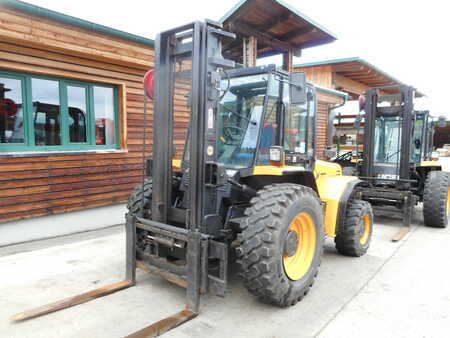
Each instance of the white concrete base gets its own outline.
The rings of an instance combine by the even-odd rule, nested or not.
[[[64,235],[93,230],[107,227],[124,223],[126,210],[125,203],[108,206],[66,213],[39,217],[0,224],[0,247],[8,245],[43,239]]]

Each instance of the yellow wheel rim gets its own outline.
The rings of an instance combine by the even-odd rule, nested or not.
[[[364,231],[360,239],[360,244],[363,245],[367,244],[371,231],[372,223],[372,219],[370,215],[364,215],[363,218],[363,223]]]
[[[313,218],[308,213],[300,213],[294,218],[289,227],[288,230],[296,233],[298,241],[297,242],[297,246],[294,253],[290,256],[283,253],[283,259],[284,269],[288,277],[292,280],[300,280],[308,271],[314,258],[317,244],[316,241],[316,230]]]

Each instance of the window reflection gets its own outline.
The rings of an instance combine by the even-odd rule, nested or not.
[[[22,105],[23,101],[22,96],[22,81],[18,79],[0,77],[0,143],[24,143],[24,125]]]
[[[32,78],[32,97],[34,117],[35,135],[35,142],[37,146],[46,145],[61,145],[60,130],[60,116],[59,93],[59,85],[57,81]]]
[[[110,145],[115,144],[115,132],[114,121],[115,117],[114,110],[114,93],[112,88],[100,87],[94,87],[94,105],[95,119],[96,141],[96,145]]]
[[[69,135],[71,143],[77,143],[86,142],[87,138],[86,117],[86,89],[82,87],[68,86],[67,89],[68,96],[69,128]]]

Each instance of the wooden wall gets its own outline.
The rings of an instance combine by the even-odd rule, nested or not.
[[[319,159],[328,159],[323,155],[327,145],[328,125],[328,119],[330,110],[333,106],[343,102],[343,98],[318,90],[317,93],[317,99],[318,105],[317,110],[317,114],[316,155]],[[336,78],[331,65],[326,65],[322,66],[301,68],[295,68],[294,71],[302,71],[306,73],[307,81],[312,83],[318,86],[330,89],[335,89],[336,82]],[[343,83],[341,78],[339,83],[339,84]]]
[[[316,126],[317,130],[316,135],[316,156],[320,159],[328,159],[323,155],[327,145],[328,125],[328,120],[330,108],[335,105],[339,104],[343,102],[343,98],[330,94],[319,91],[317,91],[317,115]]]
[[[100,151],[93,153],[72,154],[68,153],[38,156],[23,155],[14,157],[0,156],[0,221],[4,221],[81,209],[126,201],[131,190],[141,179],[142,160],[143,116],[143,97],[142,78],[146,70],[154,66],[154,52],[152,47],[36,17],[0,6],[0,70],[7,70],[61,77],[99,83],[116,84],[120,90],[120,116],[121,150],[110,152]],[[151,133],[148,133],[147,151],[151,152],[150,143]],[[150,104],[148,127],[152,128],[151,109]]]
[[[315,85],[321,86],[327,88],[333,88],[333,71],[331,65],[327,65],[323,66],[313,67],[301,68],[297,68],[293,71],[302,71],[306,73],[307,80]]]

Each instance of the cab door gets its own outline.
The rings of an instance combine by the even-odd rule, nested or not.
[[[284,82],[283,87],[284,125],[283,126],[283,143],[286,155],[286,164],[290,165],[311,164],[315,156],[315,142],[314,138],[315,132],[316,101],[314,89],[308,86],[307,89],[306,102],[299,104],[295,104],[291,102],[289,88],[290,84]]]

